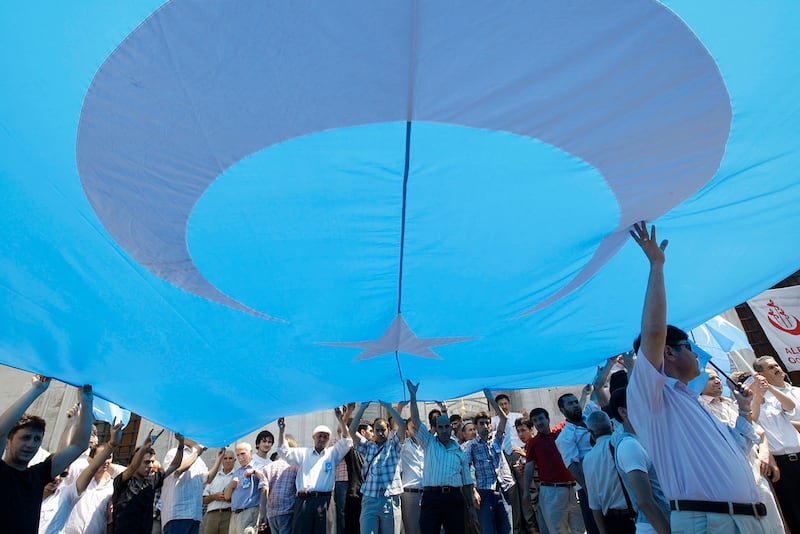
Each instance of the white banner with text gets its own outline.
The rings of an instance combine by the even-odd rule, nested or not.
[[[775,349],[778,355],[783,361],[788,371],[800,371],[800,285],[786,288],[769,290],[747,301],[764,331],[768,339]]]

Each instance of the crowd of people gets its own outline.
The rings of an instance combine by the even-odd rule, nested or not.
[[[443,402],[422,420],[417,399],[418,384],[408,381],[409,402],[397,405],[381,402],[384,416],[368,422],[362,418],[370,403],[342,405],[334,410],[338,424],[335,432],[323,424],[312,430],[312,447],[298,447],[280,418],[276,452],[274,435],[264,429],[254,440],[218,450],[210,470],[200,456],[207,449],[183,435],[159,465],[153,446],[160,434],[149,433],[126,467],[113,464],[113,451],[122,437],[122,424],[112,424],[110,441],[99,445],[92,424],[92,387],[78,388],[79,401],[68,415],[69,423],[55,453],[32,465],[43,438],[46,421],[24,412],[47,388],[51,379],[35,375],[30,390],[0,415],[0,439],[4,454],[0,467],[0,533],[233,534],[275,533],[450,534],[611,533],[800,533],[800,509],[792,502],[800,493],[800,388],[791,387],[779,363],[770,356],[756,359],[753,372],[736,372],[729,379],[732,399],[724,396],[721,376],[711,368],[702,392],[690,387],[701,373],[693,346],[685,332],[668,324],[664,269],[666,242],[657,243],[655,228],[636,224],[630,234],[646,255],[650,266],[640,333],[630,354],[610,359],[593,384],[557,398],[563,420],[554,426],[545,408],[514,411],[509,396],[484,390],[488,411],[449,415]]]

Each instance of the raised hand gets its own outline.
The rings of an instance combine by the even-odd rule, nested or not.
[[[411,382],[412,381],[407,379],[406,383],[407,385],[408,390],[410,394],[416,396],[420,383],[419,382],[415,384]]]
[[[92,386],[87,384],[79,388],[78,387],[78,392],[79,398],[82,404],[86,404],[88,402],[93,399],[93,395]]]
[[[48,388],[52,380],[51,378],[43,375],[34,374],[31,380],[33,389],[37,390],[42,392]]]
[[[665,257],[664,251],[668,244],[668,240],[663,240],[659,245],[656,236],[656,229],[655,225],[651,225],[650,233],[648,235],[647,226],[644,220],[639,223],[635,223],[630,233],[636,243],[642,248],[651,264],[654,263],[665,263]]]
[[[76,403],[71,407],[70,407],[67,413],[67,425],[73,425],[77,417],[80,413],[80,403]]]
[[[109,442],[112,447],[118,447],[121,442],[123,434],[123,426],[122,421],[117,422],[115,417],[112,422],[111,431],[111,437]]]

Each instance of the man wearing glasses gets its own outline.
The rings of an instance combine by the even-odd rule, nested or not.
[[[766,509],[759,501],[754,478],[743,451],[746,444],[738,442],[736,436],[702,407],[695,393],[686,385],[700,373],[696,356],[685,332],[666,323],[667,304],[664,271],[666,241],[657,243],[655,226],[648,231],[646,223],[633,225],[631,236],[642,249],[650,264],[640,336],[633,344],[639,356],[632,372],[627,394],[629,419],[653,461],[672,512],[670,517],[672,532],[757,533],[768,532],[769,526],[763,519]],[[750,418],[749,398],[738,396],[739,413],[747,422]]]
[[[451,438],[452,429],[448,416],[440,415],[435,422],[435,432],[433,436],[421,421],[417,401],[417,392],[419,385],[407,380],[407,386],[409,391],[412,422],[417,430],[416,435],[424,451],[425,461],[423,476],[424,485],[421,504],[420,521],[421,534],[438,534],[443,526],[445,534],[461,534],[465,533],[465,506],[471,521],[478,522],[473,499],[474,485],[466,456],[456,441]]]
[[[362,472],[363,482],[361,486],[362,502],[360,520],[361,534],[399,534],[402,522],[400,497],[403,493],[400,465],[400,457],[401,445],[405,438],[406,428],[405,421],[389,403],[380,402],[400,426],[396,431],[390,431],[387,420],[380,417],[373,422],[374,442],[357,432],[353,432],[353,427],[358,425],[361,417],[370,403],[362,403],[353,419],[350,431],[358,442],[357,449],[364,457]]]
[[[800,435],[792,424],[792,418],[800,409],[786,388],[786,375],[774,358],[766,355],[755,360],[753,367],[757,373],[755,382],[751,387],[753,394],[753,418],[765,429],[769,449],[773,456],[780,472],[780,478],[772,483],[776,497],[781,506],[786,524],[790,532],[800,532],[800,509],[797,505],[797,497],[800,493]]]

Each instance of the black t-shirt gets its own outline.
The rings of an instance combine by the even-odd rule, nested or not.
[[[52,460],[49,456],[45,461],[41,463],[22,471],[10,467],[4,461],[0,460],[0,532],[4,533],[25,534],[37,534],[44,487],[52,480]]]
[[[158,471],[154,474],[143,478],[133,476],[124,482],[121,475],[116,477],[113,482],[114,491],[112,497],[114,534],[150,534],[152,529],[155,491],[162,486],[164,478],[162,472]]]

